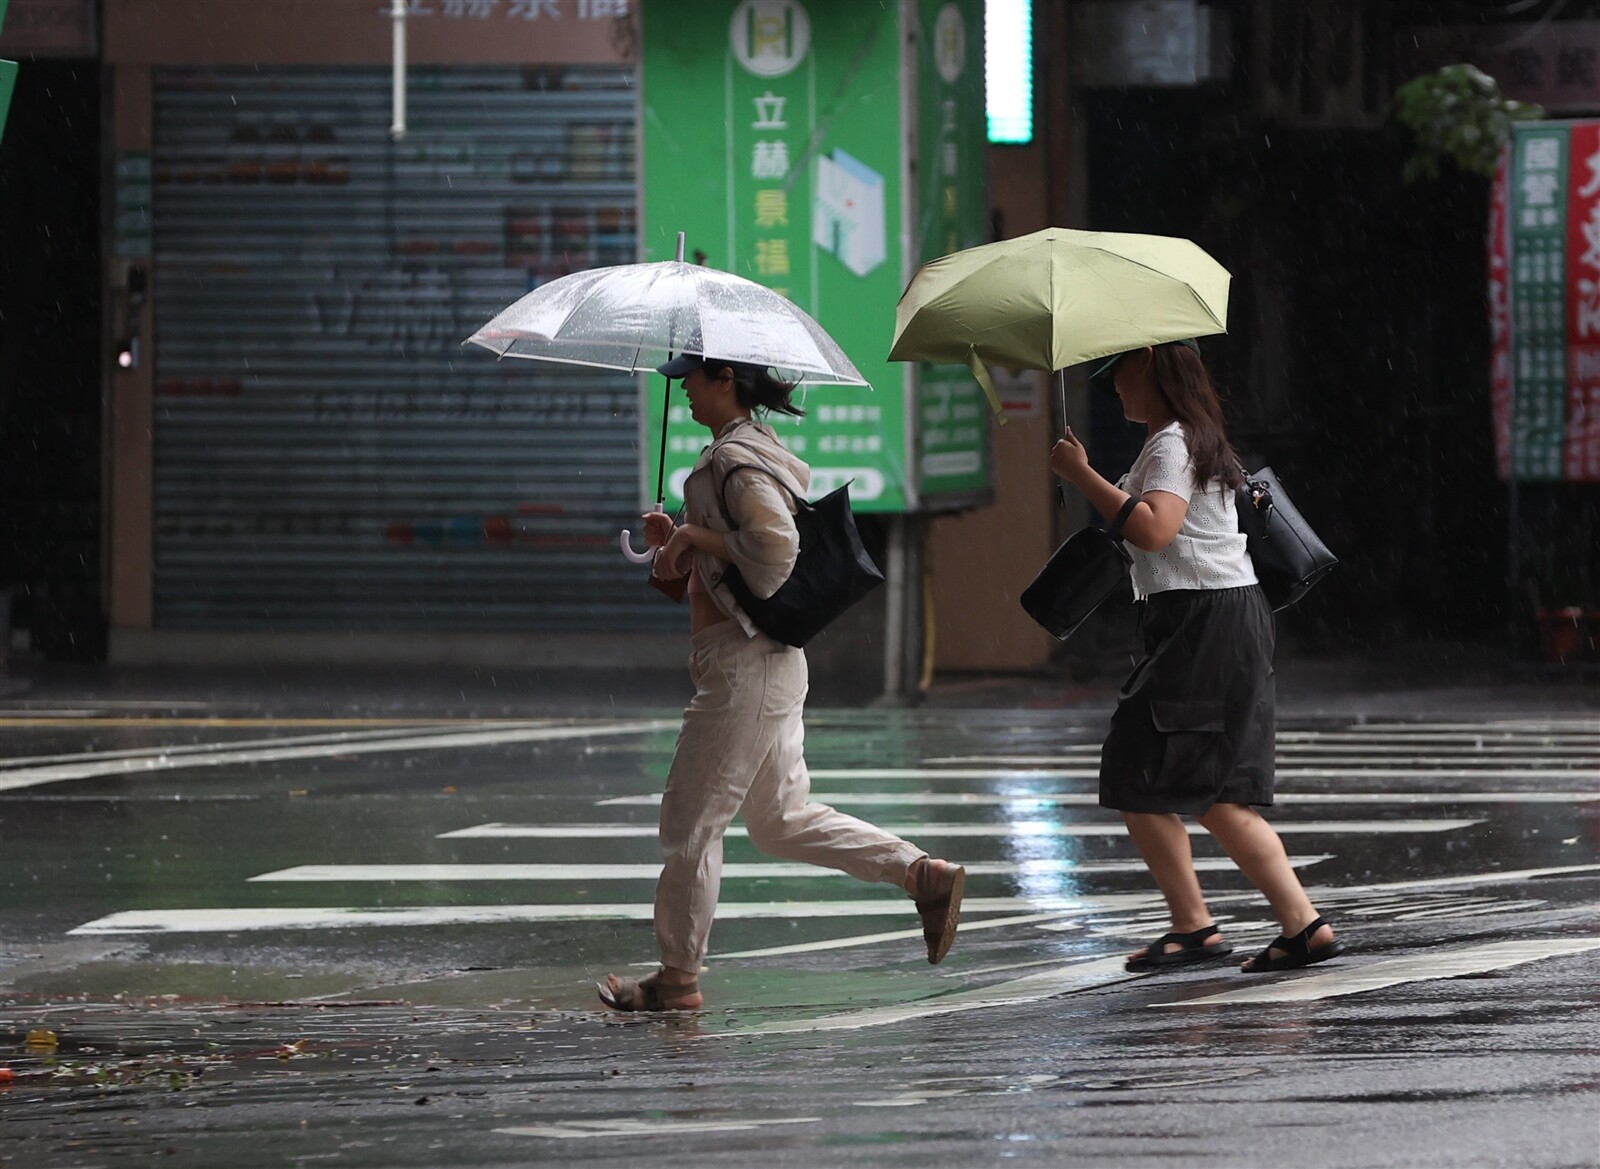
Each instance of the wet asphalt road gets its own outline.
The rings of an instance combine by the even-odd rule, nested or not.
[[[700,1014],[624,1018],[598,1009],[592,983],[609,970],[649,970],[654,811],[677,726],[671,707],[641,703],[582,719],[381,712],[289,717],[238,704],[57,704],[17,700],[0,708],[0,1069],[1,1165],[110,1165],[149,1155],[168,1165],[583,1165],[1592,1166],[1600,1163],[1600,719],[1579,711],[1286,718],[1280,728],[1278,824],[1314,898],[1352,946],[1343,960],[1307,971],[1248,978],[1226,963],[1158,976],[1126,974],[1120,956],[1163,930],[1161,906],[1119,827],[1090,794],[1104,702],[1059,708],[816,711],[808,723],[815,791],[972,868],[964,927],[946,964],[928,967],[908,904],[896,891],[768,861],[733,837]],[[1217,917],[1243,958],[1275,933],[1261,902],[1203,835],[1194,844]]]

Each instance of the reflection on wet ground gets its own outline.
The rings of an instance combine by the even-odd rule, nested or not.
[[[320,720],[0,717],[9,757],[0,766],[0,1128],[41,1164],[73,1140],[99,1157],[170,1150],[169,1163],[232,1164],[263,1134],[275,1134],[282,1163],[313,1156],[372,1166],[565,1160],[614,1165],[646,1148],[658,1164],[841,1163],[984,1163],[1016,1156],[1079,1164],[1279,1165],[1312,1141],[1344,1153],[1326,1163],[1419,1164],[1444,1147],[1458,1164],[1577,1164],[1592,1154],[1600,861],[1600,720],[1527,718],[1462,722],[1289,721],[1280,734],[1280,828],[1312,896],[1353,945],[1345,960],[1303,973],[1246,979],[1224,963],[1157,978],[1124,972],[1120,957],[1167,927],[1161,903],[1114,816],[1093,803],[1100,721],[1065,711],[880,711],[820,712],[809,721],[808,756],[819,795],[971,865],[965,926],[946,965],[927,967],[911,908],[897,892],[762,858],[742,836],[731,837],[703,1012],[667,1018],[612,1016],[596,1008],[592,984],[608,970],[650,966],[655,807],[678,723],[662,711],[591,720]],[[1265,906],[1203,833],[1193,842],[1215,915],[1243,958],[1277,932]]]

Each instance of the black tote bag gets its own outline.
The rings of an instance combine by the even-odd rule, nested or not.
[[[850,507],[847,483],[812,504],[794,492],[782,478],[758,463],[744,463],[728,469],[719,492],[719,503],[731,531],[736,529],[723,498],[728,477],[738,470],[751,469],[770,476],[789,493],[796,505],[795,521],[799,536],[799,552],[792,573],[771,597],[758,597],[744,581],[737,567],[729,563],[721,578],[754,624],[771,638],[790,646],[801,647],[886,579],[864,548]]]
[[[1245,472],[1245,482],[1235,491],[1239,530],[1247,536],[1248,550],[1263,591],[1274,613],[1295,603],[1339,562],[1299,513],[1270,467],[1264,467],[1253,473]]]
[[[1120,538],[1121,529],[1139,500],[1130,496],[1108,529],[1088,527],[1073,534],[1061,545],[1022,594],[1020,603],[1028,615],[1060,641],[1067,639],[1102,604],[1126,583],[1132,561]]]

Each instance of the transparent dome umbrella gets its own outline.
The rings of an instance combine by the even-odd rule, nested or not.
[[[1051,228],[1016,238],[964,250],[924,264],[911,280],[897,308],[890,360],[967,364],[999,415],[999,401],[983,363],[1056,372],[1065,367],[1148,345],[1225,333],[1230,273],[1196,244],[1175,237]]]
[[[683,261],[683,234],[679,233],[676,260],[592,269],[562,277],[540,286],[495,316],[466,341],[502,356],[635,372],[648,371],[684,352],[768,368],[784,379],[810,385],[870,385],[834,340],[803,310],[773,290],[733,274]],[[664,403],[656,507],[665,506],[664,475],[670,391]],[[652,559],[654,552],[634,553],[625,530],[620,543],[628,559],[641,563]]]

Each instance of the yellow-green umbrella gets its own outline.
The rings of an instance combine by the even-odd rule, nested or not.
[[[1050,371],[1144,346],[1225,332],[1230,273],[1192,241],[1173,237],[1051,228],[1022,237],[972,248],[927,263],[916,273],[898,305],[890,360],[968,364],[998,415],[999,401],[983,363]]]

